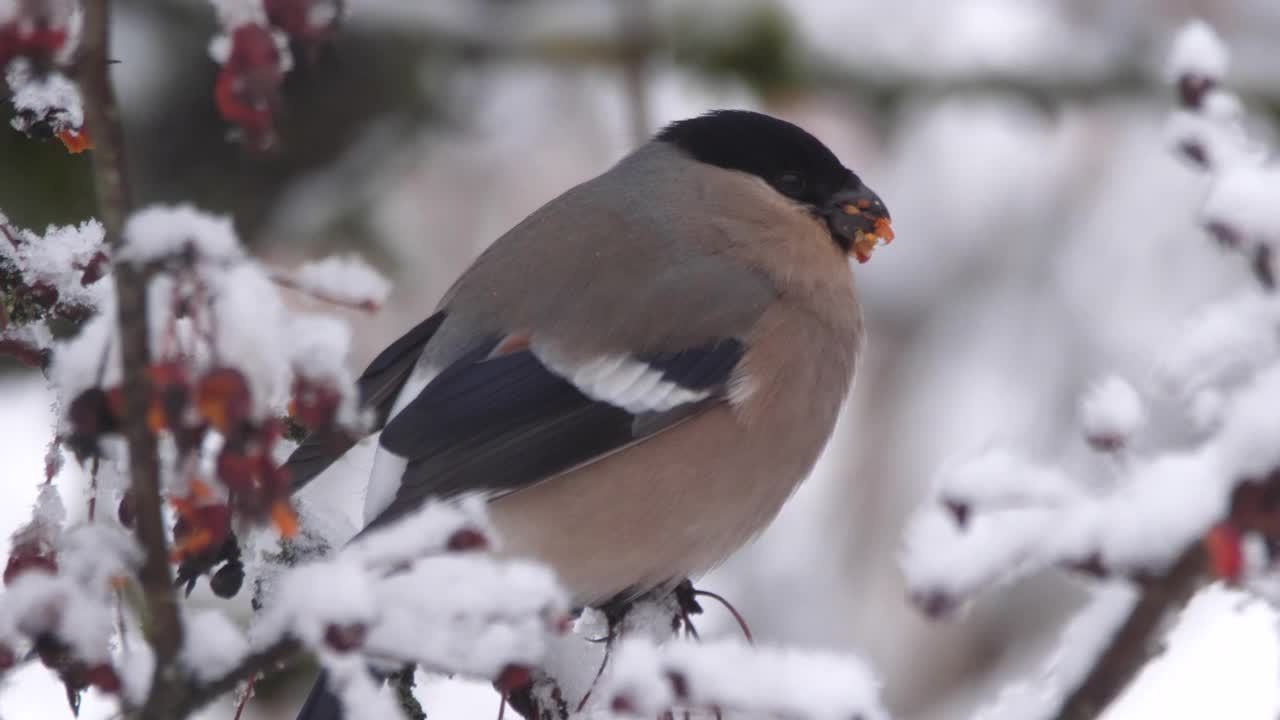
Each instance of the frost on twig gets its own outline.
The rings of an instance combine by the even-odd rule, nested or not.
[[[292,272],[276,272],[272,278],[280,285],[294,289],[326,302],[369,312],[376,311],[385,301],[390,289],[389,282],[357,256],[353,255],[327,257],[319,260],[307,262]]]
[[[864,663],[853,656],[775,648],[752,647],[736,641],[701,642],[673,641],[661,646],[645,638],[635,638],[623,641],[607,672],[600,694],[611,711],[627,716],[650,717],[687,710],[724,711],[734,716],[804,718],[815,720],[881,720],[888,717],[879,698],[879,686]]]

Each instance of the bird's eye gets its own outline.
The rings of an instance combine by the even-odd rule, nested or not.
[[[793,172],[784,172],[777,178],[776,183],[778,190],[784,194],[794,196],[802,193],[805,189],[806,184],[805,180],[799,173]]]

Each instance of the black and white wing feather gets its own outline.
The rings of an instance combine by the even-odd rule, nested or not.
[[[570,360],[534,340],[527,348],[494,356],[488,354],[495,342],[466,355],[440,373],[386,425],[380,440],[382,448],[408,461],[394,500],[371,524],[381,525],[417,508],[429,497],[445,497],[465,492],[508,493],[595,460],[666,429],[726,397],[729,383],[745,348],[742,341],[728,338],[669,354],[617,356]]]

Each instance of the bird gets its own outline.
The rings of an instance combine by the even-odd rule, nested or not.
[[[504,555],[533,559],[551,567],[577,607],[603,607],[702,575],[766,528],[811,469],[830,437],[855,374],[865,332],[850,259],[866,262],[876,248],[894,239],[890,215],[882,200],[822,142],[801,127],[766,114],[728,108],[673,122],[603,173],[550,200],[490,245],[446,292],[433,313],[378,354],[357,381],[360,397],[379,435],[365,503],[366,532],[395,522],[432,499],[482,494]],[[285,463],[296,490],[311,481],[355,443],[331,431],[306,438]],[[334,698],[314,690],[299,720],[341,718]]]

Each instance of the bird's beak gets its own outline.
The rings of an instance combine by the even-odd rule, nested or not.
[[[864,185],[859,184],[856,188],[843,189],[834,195],[823,213],[834,239],[861,263],[867,262],[876,248],[893,240],[894,234],[890,222],[890,216],[882,200],[872,191]]]

